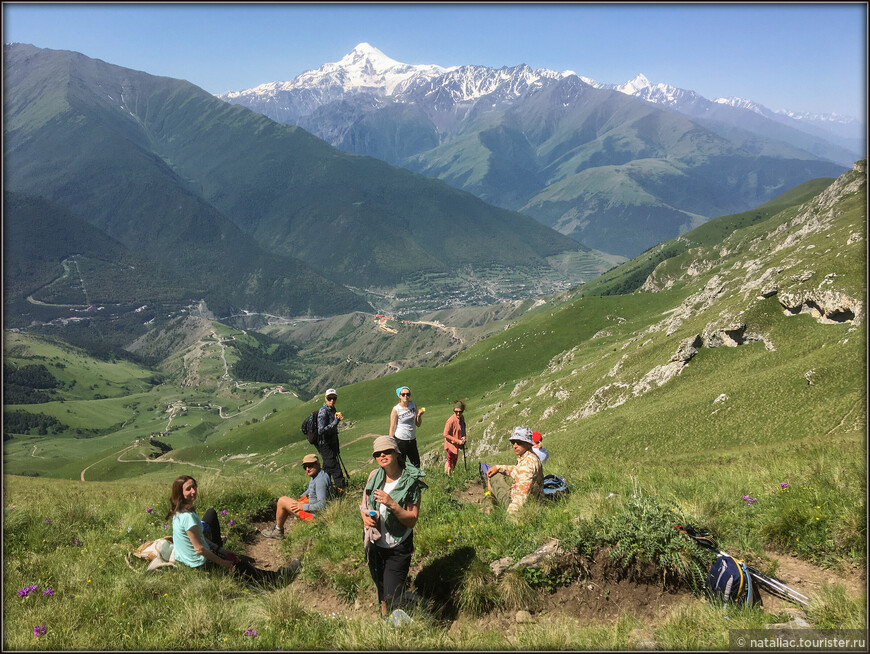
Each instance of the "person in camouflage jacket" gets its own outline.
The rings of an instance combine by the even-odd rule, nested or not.
[[[508,503],[507,511],[509,516],[514,516],[530,496],[537,499],[543,499],[543,469],[539,457],[532,451],[533,443],[531,430],[525,427],[516,427],[509,439],[518,458],[516,465],[491,465],[486,472],[488,488],[498,503]],[[496,477],[497,474],[510,476],[514,482],[508,489],[507,482],[501,477]]]

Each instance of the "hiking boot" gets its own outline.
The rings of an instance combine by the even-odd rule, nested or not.
[[[270,529],[264,530],[260,532],[263,537],[267,538],[280,539],[284,539],[284,531],[276,525],[273,525]]]

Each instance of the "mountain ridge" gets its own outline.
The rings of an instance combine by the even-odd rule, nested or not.
[[[66,51],[53,51],[24,45],[5,48],[6,84],[5,168],[7,189],[42,197],[59,204],[123,244],[174,270],[196,271],[203,287],[212,291],[208,302],[218,314],[230,313],[230,308],[266,309],[285,315],[326,314],[371,308],[363,293],[350,291],[343,285],[393,287],[413,276],[436,274],[446,277],[471,266],[477,275],[511,269],[524,275],[529,288],[545,280],[554,288],[566,284],[565,272],[550,267],[547,258],[569,252],[583,255],[602,271],[611,265],[590,250],[520,214],[489,206],[476,197],[376,159],[343,153],[298,127],[279,124],[249,110],[223,102],[188,82],[134,71]],[[471,288],[467,276],[444,287]]]
[[[819,176],[836,176],[857,158],[813,136],[748,111],[715,104],[688,92],[680,95],[691,100],[680,107],[658,104],[625,92],[642,93],[653,88],[642,75],[619,91],[567,71],[533,70],[524,65],[509,67],[459,66],[446,70],[429,69],[412,79],[404,68],[401,83],[387,81],[390,66],[382,67],[378,83],[361,88],[333,83],[334,63],[327,75],[322,68],[304,73],[265,99],[247,91],[218,96],[287,123],[297,124],[347,152],[374,156],[429,176],[438,177],[493,204],[525,213],[590,247],[630,257],[704,219],[749,208],[790,187]],[[634,181],[649,198],[650,205],[610,210],[623,204],[606,182],[584,192],[563,180],[590,167],[601,167],[605,178],[623,173],[603,167],[630,163],[650,169]],[[708,155],[690,158],[672,151],[652,125],[667,122],[658,113],[681,117],[684,122],[670,120],[676,133],[707,132],[697,143],[718,139],[719,143]],[[666,186],[687,188],[685,197],[702,198],[700,209],[675,204],[659,195],[664,189],[659,174],[644,161],[654,159],[670,162],[671,174]],[[569,200],[552,202],[550,187],[558,183],[574,190]],[[613,234],[633,234],[633,242],[623,248]],[[354,55],[355,66],[365,66],[365,48]],[[646,219],[650,212],[660,215],[665,222]],[[564,158],[554,166],[553,152]],[[763,185],[756,184],[758,174],[765,178]]]

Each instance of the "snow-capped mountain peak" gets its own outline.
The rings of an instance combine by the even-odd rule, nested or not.
[[[764,107],[747,99],[736,97],[730,97],[726,98],[722,97],[713,100],[714,103],[725,105],[737,108],[749,110],[764,115],[771,113]]]
[[[631,80],[617,87],[616,90],[617,90],[627,95],[636,95],[643,90],[650,87],[651,85],[650,81],[641,73]]]
[[[365,42],[358,45],[337,62],[324,64],[320,68],[302,73],[284,86],[283,90],[308,87],[340,87],[345,91],[368,89],[390,95],[397,87],[415,77],[434,77],[454,69],[433,65],[412,65],[399,62],[389,57],[373,46]]]
[[[349,70],[356,68],[365,68],[382,73],[387,71],[392,68],[405,65],[397,61],[392,59],[376,48],[368,43],[364,42],[359,44],[334,65]]]

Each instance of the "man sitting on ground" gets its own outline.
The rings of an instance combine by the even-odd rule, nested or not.
[[[331,495],[332,480],[326,471],[321,468],[317,455],[308,453],[302,460],[302,465],[310,479],[307,491],[297,500],[283,495],[277,502],[275,525],[269,529],[261,531],[262,536],[269,538],[283,539],[285,522],[291,514],[302,520],[314,520],[313,513],[323,508]]]
[[[492,465],[486,470],[487,486],[493,498],[500,504],[508,504],[507,512],[509,517],[515,517],[520,508],[530,496],[537,499],[543,498],[543,471],[541,461],[532,450],[533,446],[532,431],[526,427],[515,427],[510,439],[514,451],[518,458],[516,465]],[[498,474],[511,476],[513,483],[509,488],[503,477],[494,477]]]

